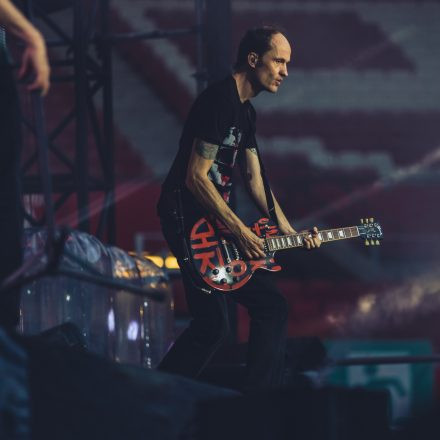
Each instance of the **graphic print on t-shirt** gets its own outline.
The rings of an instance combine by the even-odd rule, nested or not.
[[[213,182],[225,201],[228,203],[230,195],[232,183],[232,174],[242,135],[242,132],[236,127],[230,127],[228,135],[224,139],[219,147],[216,157],[209,171],[208,175],[212,182]]]

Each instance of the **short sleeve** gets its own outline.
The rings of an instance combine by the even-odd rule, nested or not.
[[[195,137],[216,145],[221,145],[224,139],[233,116],[233,109],[231,104],[226,97],[208,95],[198,103],[194,131]]]

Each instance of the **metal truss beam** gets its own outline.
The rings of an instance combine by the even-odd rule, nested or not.
[[[202,23],[204,0],[195,0],[196,25],[188,29],[120,34],[111,34],[109,28],[110,0],[75,0],[66,3],[66,12],[71,20],[71,26],[59,25],[37,0],[27,0],[24,4],[26,14],[32,22],[36,16],[53,36],[47,39],[47,46],[61,54],[60,49],[64,49],[63,55],[50,60],[54,73],[51,78],[52,84],[66,83],[73,86],[73,101],[67,104],[50,132],[42,133],[36,126],[36,112],[43,113],[43,101],[36,96],[32,103],[31,115],[23,116],[23,125],[29,137],[34,139],[35,149],[22,164],[23,194],[42,194],[48,190],[52,195],[52,207],[45,206],[45,213],[42,218],[34,218],[31,213],[25,213],[26,219],[33,225],[54,224],[53,213],[62,207],[72,196],[76,197],[78,213],[77,220],[78,229],[92,233],[102,240],[114,244],[116,232],[114,197],[115,188],[114,155],[112,75],[112,46],[122,41],[139,39],[174,38],[193,33],[197,39],[197,71],[194,75],[200,92],[204,87],[206,75],[203,70],[203,34]],[[104,193],[96,231],[91,231],[89,205],[89,196],[91,191]],[[90,172],[89,157],[92,149],[96,150],[99,161],[98,177]],[[50,173],[48,156],[56,158],[63,168],[62,172]],[[74,126],[73,147],[64,145],[63,134]],[[41,148],[47,149],[46,163],[39,161],[39,152]],[[35,173],[37,163],[39,172]],[[95,104],[100,99],[100,106]]]

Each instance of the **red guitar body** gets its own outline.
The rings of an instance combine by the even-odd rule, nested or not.
[[[243,257],[230,233],[220,222],[204,217],[195,223],[191,231],[189,246],[192,258],[192,264],[196,271],[207,285],[223,292],[228,292],[239,288],[245,284],[257,269],[264,269],[270,271],[280,271],[281,267],[274,262],[274,253],[279,250],[304,247],[305,238],[311,236],[309,230],[286,235],[279,235],[277,227],[265,217],[250,225],[250,229],[259,237],[264,238],[265,258],[256,260],[249,260]],[[365,244],[371,246],[378,246],[383,236],[382,226],[372,218],[362,219],[360,225],[320,230],[318,236],[322,243],[354,238],[361,238],[365,240]]]
[[[189,246],[192,256],[192,262],[196,270],[206,284],[215,289],[224,292],[230,292],[243,286],[252,276],[257,269],[264,269],[270,271],[280,271],[281,267],[274,262],[274,252],[266,250],[266,258],[255,260],[248,260],[243,256],[241,251],[234,242],[230,233],[220,222],[203,217],[197,221],[191,229]],[[273,235],[278,235],[278,228],[268,218],[262,218],[249,226],[252,231],[262,238]]]

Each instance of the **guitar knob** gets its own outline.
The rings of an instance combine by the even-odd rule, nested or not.
[[[376,245],[380,245],[380,244],[379,240],[376,240]]]
[[[241,269],[240,265],[235,265],[234,268],[234,272],[238,273],[239,271],[240,273]]]
[[[374,223],[374,218],[370,218],[369,221],[370,219],[370,223]]]
[[[234,276],[233,279],[234,282],[237,282],[241,279],[237,276]]]
[[[224,278],[220,280],[221,285],[222,284],[226,284],[227,282],[226,278]]]
[[[368,246],[371,244],[369,242],[367,238],[365,241],[365,245]]]
[[[229,273],[233,270],[232,269],[229,265],[227,268],[226,266],[226,272]]]
[[[215,275],[218,275],[219,274],[219,270],[217,269],[215,269],[211,272]]]

